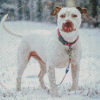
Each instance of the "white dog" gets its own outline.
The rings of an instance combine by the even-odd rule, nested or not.
[[[41,70],[39,74],[39,78],[40,84],[43,89],[46,89],[46,87],[44,84],[43,78],[46,73],[47,72],[50,84],[52,94],[55,96],[59,96],[56,83],[55,74],[55,68],[68,67],[69,63],[71,63],[72,79],[73,81],[72,86],[70,90],[76,90],[78,86],[78,81],[80,64],[81,54],[81,45],[80,43],[78,31],[81,24],[81,14],[83,14],[83,13],[88,17],[86,8],[75,7],[71,8],[63,7],[56,7],[51,13],[51,15],[55,16],[58,15],[58,19],[57,22],[58,26],[56,30],[55,28],[55,31],[51,33],[50,32],[46,33],[48,31],[41,31],[33,32],[33,34],[28,35],[24,37],[15,34],[11,32],[5,27],[4,23],[5,19],[6,21],[7,15],[5,15],[1,22],[4,29],[11,34],[20,37],[22,37],[22,41],[19,47],[18,52],[18,69],[17,86],[17,90],[20,91],[21,89],[21,81],[22,75],[30,59],[30,57],[34,57],[39,62]]]

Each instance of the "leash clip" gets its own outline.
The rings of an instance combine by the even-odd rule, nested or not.
[[[71,47],[71,45],[67,51],[67,55],[68,54],[70,58],[71,56],[71,52],[73,49]]]
[[[67,74],[69,71],[69,67],[67,68],[66,69],[65,73]]]

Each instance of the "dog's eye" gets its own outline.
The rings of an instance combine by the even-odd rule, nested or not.
[[[72,17],[75,18],[78,16],[74,14],[73,15],[72,13]]]
[[[64,18],[65,18],[65,14],[63,14],[59,17]]]

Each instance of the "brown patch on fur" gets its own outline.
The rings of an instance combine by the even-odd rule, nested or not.
[[[64,7],[55,7],[51,13],[52,16],[56,16],[61,9],[62,8]]]
[[[69,33],[69,32],[76,31],[72,28],[74,27],[73,23],[69,20],[66,20],[66,23],[63,23],[62,26],[62,31]],[[72,29],[70,30],[66,30],[65,27],[70,28]]]
[[[87,13],[87,9],[86,8],[82,8],[78,6],[76,7],[80,12],[82,15],[84,13],[85,14],[88,19],[89,17]]]
[[[30,52],[30,54],[28,60],[29,61],[31,57],[34,57],[37,61],[38,59],[39,63],[44,63],[42,60],[35,51],[34,51]],[[39,78],[41,74],[41,73],[41,70],[38,76]]]
[[[88,19],[89,17],[87,13],[87,9],[86,8],[82,8],[83,13],[85,14]]]
[[[29,61],[31,57],[33,57],[41,63],[44,63],[42,60],[35,51],[34,51],[30,52],[30,54],[28,60]]]
[[[76,8],[81,12],[79,13],[83,14],[82,8],[78,6]]]

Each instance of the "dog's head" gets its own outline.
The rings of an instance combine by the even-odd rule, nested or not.
[[[57,19],[58,28],[62,31],[68,33],[70,33],[78,29],[79,29],[79,28],[81,24],[81,14],[84,14],[88,17],[86,8],[76,7],[71,8],[63,7],[56,7],[56,9],[55,7],[51,13],[51,15],[55,16],[58,15],[58,21]]]

